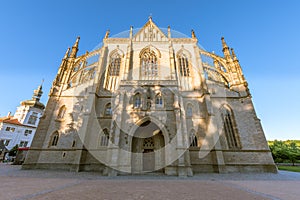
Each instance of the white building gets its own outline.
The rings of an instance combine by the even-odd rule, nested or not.
[[[36,130],[37,125],[39,124],[39,120],[43,113],[45,107],[44,104],[39,101],[42,94],[42,86],[40,86],[34,91],[33,96],[31,100],[22,101],[16,112],[12,117],[10,111],[7,116],[0,118],[0,139],[9,151],[11,149],[18,144],[19,147],[28,147],[30,146]]]

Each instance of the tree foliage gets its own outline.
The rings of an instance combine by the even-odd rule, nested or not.
[[[276,163],[290,162],[294,165],[295,163],[300,161],[300,148],[297,144],[298,141],[293,141],[289,140],[285,141],[280,141],[276,140],[274,141],[270,141],[269,144],[270,149],[272,153],[273,158]]]
[[[16,156],[18,149],[18,145],[15,145],[9,152],[9,156]]]

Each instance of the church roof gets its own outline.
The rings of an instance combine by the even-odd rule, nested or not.
[[[182,33],[175,30],[170,29],[172,30],[170,30],[172,37],[173,38],[190,38],[190,37]],[[130,34],[130,30],[126,30],[126,31],[121,32],[117,34],[111,36],[111,38],[129,38]],[[135,28],[131,31],[133,31],[133,36],[135,36],[142,28],[142,27],[140,28]],[[166,36],[168,33],[168,28],[164,28],[160,27],[159,28]]]
[[[178,31],[174,30],[169,27],[168,28],[160,27],[159,27],[153,22],[152,17],[149,17],[149,20],[145,23],[143,27],[137,28],[132,28],[132,27],[128,30],[109,36],[110,31],[108,30],[105,35],[104,39],[110,39],[108,38],[117,39],[124,39],[128,38],[129,39],[132,35],[133,40],[135,40],[140,37],[138,36],[141,34],[145,33],[145,30],[146,29],[148,29],[146,32],[150,31],[149,30],[149,26],[151,30],[155,29],[160,36],[162,41],[168,41],[168,39],[169,35],[171,39],[192,39],[194,35],[193,36],[194,32],[192,29],[192,37]],[[101,41],[95,48],[93,48],[92,52],[99,49],[104,45]],[[197,40],[197,44],[199,48],[205,51],[205,49]],[[170,35],[168,34],[169,32],[170,30]]]
[[[167,38],[168,36],[168,28],[162,28],[157,26],[153,21],[151,16],[150,16],[148,21],[145,23],[143,27],[139,28],[132,29],[132,36],[135,37],[146,28],[150,26],[152,30],[153,29],[157,29],[163,36]],[[170,29],[171,37],[174,38],[189,38],[188,36],[184,34],[174,30]],[[130,36],[130,30],[129,30],[119,33],[112,36],[110,37],[113,38],[129,38]]]

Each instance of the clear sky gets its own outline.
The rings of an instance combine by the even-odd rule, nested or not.
[[[170,1],[156,0],[149,1],[135,0],[118,1],[66,0],[53,0],[49,1],[33,0],[26,1],[1,1],[0,24],[0,79],[1,83],[0,92],[0,116],[6,115],[8,111],[14,112],[20,101],[31,98],[33,90],[45,79],[42,102],[46,103],[48,93],[62,58],[67,48],[73,44],[77,36],[81,36],[79,54],[92,50],[102,40],[106,30],[110,29],[112,35],[128,29],[131,25],[137,28],[142,27],[147,20],[151,13],[154,21],[159,27],[170,27],[190,36],[190,29],[194,29],[200,44],[207,50],[222,55],[220,38],[224,36],[229,46],[234,48],[241,64],[251,92],[258,116],[261,120],[267,139],[300,139],[300,81],[299,77],[300,71],[299,59],[300,55],[300,1],[261,0],[200,0],[190,1],[174,0]]]

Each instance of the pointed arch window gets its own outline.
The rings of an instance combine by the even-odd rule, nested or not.
[[[237,132],[237,130],[233,114],[230,108],[226,107],[223,107],[221,111],[221,115],[223,122],[223,128],[226,138],[229,149],[234,149],[241,148],[241,147],[239,139]]]
[[[190,136],[190,147],[197,147],[198,146],[198,142],[197,137],[194,130],[192,130]]]
[[[155,105],[158,107],[162,107],[163,105],[163,99],[161,94],[157,94],[155,97]]]
[[[144,79],[154,79],[158,78],[158,72],[157,57],[154,51],[148,50],[149,51],[145,51],[143,55],[141,57],[141,74]]]
[[[57,146],[58,141],[59,139],[59,135],[58,131],[55,131],[52,135],[50,143],[50,146]]]
[[[110,60],[109,70],[108,74],[110,75],[108,76],[119,76],[120,72],[121,58],[121,57],[117,52],[115,55],[114,53]]]
[[[111,103],[108,103],[107,105],[106,103],[104,115],[107,116],[112,116],[112,112]]]
[[[135,94],[133,101],[134,100],[133,104],[134,102],[134,108],[140,108],[142,105],[141,95],[142,94],[139,93]]]
[[[182,55],[179,55],[178,59],[179,67],[179,71],[181,76],[189,77],[190,75],[189,63],[188,58],[185,54],[180,54]]]
[[[191,104],[188,104],[187,107],[186,113],[186,117],[192,117],[193,115],[193,108]]]
[[[64,105],[60,107],[57,118],[59,119],[63,119],[65,115],[66,111],[67,110],[65,105]]]
[[[109,132],[107,128],[105,128],[104,130],[103,128],[100,138],[100,146],[108,146],[109,140]]]

